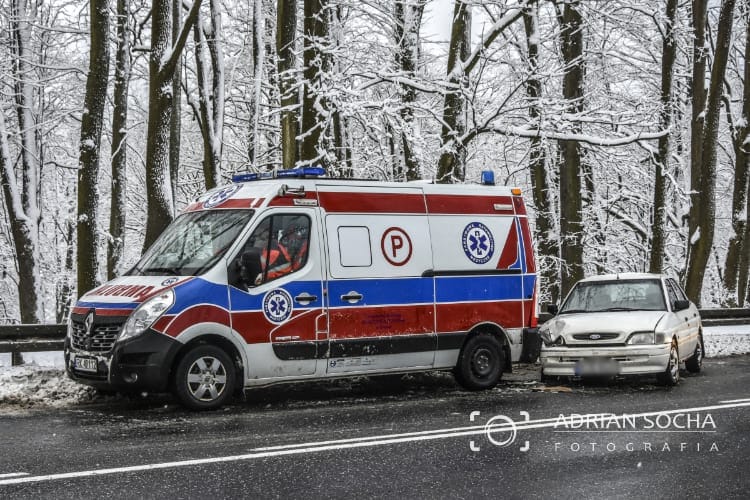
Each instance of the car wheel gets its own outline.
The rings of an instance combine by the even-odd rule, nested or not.
[[[505,362],[505,355],[500,341],[493,335],[485,331],[470,338],[465,344],[459,356],[457,365],[454,371],[457,381],[465,388],[471,390],[480,390],[492,388],[500,381]]]
[[[223,405],[233,394],[235,387],[235,369],[232,361],[225,351],[217,347],[209,345],[200,345],[189,351],[178,363],[175,373],[175,392],[182,404],[191,409],[202,410],[214,409]]]
[[[704,355],[704,349],[702,335],[699,336],[693,355],[686,362],[686,367],[689,372],[693,373],[697,373],[701,372]]]
[[[664,372],[658,375],[658,380],[662,385],[669,386],[675,386],[679,380],[679,357],[676,343],[672,342],[670,350],[668,363]]]

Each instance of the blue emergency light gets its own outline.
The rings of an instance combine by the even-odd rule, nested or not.
[[[281,178],[302,178],[312,176],[324,176],[326,172],[324,168],[320,167],[299,167],[294,169],[267,171],[269,172],[247,173],[234,175],[231,180],[235,183],[254,181],[266,179]]]
[[[490,170],[485,170],[481,172],[481,184],[484,185],[490,185],[494,186],[495,184],[495,179],[494,172]]]

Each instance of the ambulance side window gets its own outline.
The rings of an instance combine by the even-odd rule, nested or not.
[[[236,270],[236,277],[231,284],[245,290],[292,273],[304,267],[307,261],[310,238],[310,220],[308,216],[299,214],[280,214],[267,217],[255,229],[232,264],[232,268]]]
[[[341,267],[368,267],[372,266],[372,261],[371,244],[369,228],[360,226],[339,226],[338,230],[339,252]]]

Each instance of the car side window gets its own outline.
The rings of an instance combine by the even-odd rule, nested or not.
[[[674,305],[677,299],[677,296],[674,289],[673,284],[669,281],[671,280],[667,280],[666,283],[667,294],[668,294],[670,304],[674,309]]]
[[[235,272],[236,276],[232,285],[245,290],[279,278],[295,272],[304,267],[307,261],[310,241],[310,229],[311,223],[308,216],[299,214],[276,214],[263,219],[250,236],[240,252],[231,265]]]
[[[677,297],[677,300],[688,300],[687,296],[686,295],[680,286],[676,281],[671,278],[667,281],[672,283],[674,290],[675,293]]]

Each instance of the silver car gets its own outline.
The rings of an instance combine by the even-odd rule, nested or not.
[[[656,374],[660,382],[666,385],[675,385],[679,379],[680,363],[684,362],[688,372],[700,372],[704,353],[701,319],[697,308],[688,299],[676,281],[663,275],[627,273],[593,277],[577,282],[560,308],[549,306],[548,311],[556,315],[541,327],[540,332],[543,342],[541,353],[542,381],[554,376],[579,376]]]

